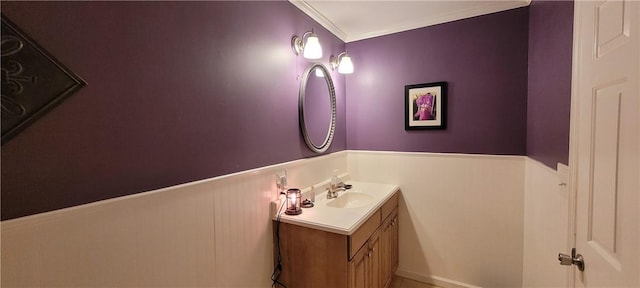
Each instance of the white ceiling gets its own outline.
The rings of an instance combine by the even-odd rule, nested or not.
[[[477,0],[465,1],[451,0],[429,1],[425,0],[419,1],[394,1],[364,0],[355,1],[339,0],[288,0],[293,4],[345,42],[350,42],[438,24],[516,8],[530,5],[530,0],[503,0],[493,1]]]

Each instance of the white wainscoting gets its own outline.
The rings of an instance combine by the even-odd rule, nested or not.
[[[344,151],[324,156],[299,160],[147,192],[2,222],[1,279],[2,287],[72,287],[270,287],[273,250],[269,203],[276,198],[274,174],[287,168],[290,187],[305,187],[329,179],[334,168],[356,180],[397,184],[401,185],[400,220],[400,265],[398,275],[447,287],[530,287],[560,283],[563,279],[555,260],[558,247],[566,247],[566,238],[549,238],[551,234],[566,228],[562,212],[567,200],[566,192],[559,190],[557,172],[525,157],[478,155],[389,152]]]
[[[566,165],[559,164],[556,171],[535,160],[528,158],[525,165],[525,207],[524,228],[523,275],[522,287],[570,287],[569,278],[571,274],[571,266],[560,266],[557,259],[558,253],[570,254],[569,233],[569,205],[567,183],[568,179],[568,169]]]
[[[524,197],[524,170],[525,156],[502,156],[392,152],[350,151],[348,158],[348,169],[351,177],[357,180],[387,183],[397,183],[401,185],[400,220],[400,259],[398,275],[435,284],[444,287],[517,287],[522,286]]]
[[[333,168],[345,173],[347,152],[343,151],[325,156],[295,161],[138,194],[1,222],[2,287],[232,287],[269,287],[273,265],[270,202],[277,198],[274,173],[287,168],[290,187],[305,187],[330,178]]]

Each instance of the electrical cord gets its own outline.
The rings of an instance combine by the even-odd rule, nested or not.
[[[280,224],[282,208],[283,208],[286,202],[286,198],[282,203],[278,211],[276,219],[276,233],[275,233],[277,249],[278,250],[277,255],[277,262],[271,277],[272,283],[272,287],[279,287],[275,285],[278,285],[281,287],[287,288],[287,286],[280,282],[279,278],[282,272],[282,259],[280,243]]]

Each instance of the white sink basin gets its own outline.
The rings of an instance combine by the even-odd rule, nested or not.
[[[341,195],[339,191],[338,198],[329,201],[326,205],[330,207],[339,208],[357,208],[366,206],[372,203],[374,197],[370,195],[359,192],[343,192]]]
[[[396,185],[354,181],[349,179],[348,184],[352,184],[353,188],[346,191],[338,191],[338,197],[333,199],[326,199],[326,192],[317,194],[314,208],[303,208],[303,213],[296,215],[288,215],[278,209],[282,207],[281,199],[272,202],[272,207],[274,215],[273,220],[278,220],[287,223],[344,235],[350,235],[356,231],[364,222],[367,219],[381,207],[384,202],[394,195],[400,188]],[[302,193],[308,193],[311,188],[305,188]],[[326,180],[324,185],[329,184]]]

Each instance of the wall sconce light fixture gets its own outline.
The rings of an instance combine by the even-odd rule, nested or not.
[[[337,56],[331,55],[330,58],[330,63],[333,70],[337,69],[339,73],[344,74],[349,74],[353,73],[354,69],[354,67],[351,59],[348,53],[346,52],[342,52]]]
[[[322,48],[319,42],[317,35],[312,30],[304,33],[302,37],[294,35],[292,39],[292,47],[296,55],[303,53],[303,57],[307,59],[318,59],[322,58]]]

